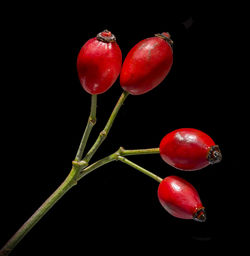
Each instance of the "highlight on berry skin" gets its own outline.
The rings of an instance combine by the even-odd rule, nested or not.
[[[164,136],[160,143],[160,155],[163,160],[168,164],[180,170],[188,171],[192,171],[199,170],[211,164],[219,163],[222,159],[222,155],[218,145],[217,146],[210,136],[203,132],[199,130],[192,128],[181,128],[173,131]]]
[[[198,193],[196,189],[188,182],[180,177],[174,176],[169,176],[164,179],[160,182],[158,189],[158,198],[160,203],[167,212],[173,216],[178,218],[185,219],[192,219],[199,222],[206,222],[206,215],[204,206],[203,206]]]

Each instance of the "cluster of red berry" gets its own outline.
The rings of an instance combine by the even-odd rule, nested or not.
[[[89,165],[90,160],[107,135],[118,112],[125,99],[129,94],[136,95],[140,95],[149,92],[163,81],[168,74],[172,66],[173,60],[173,42],[170,37],[170,34],[165,32],[143,40],[138,43],[131,49],[122,64],[122,54],[115,37],[110,31],[105,30],[86,42],[81,49],[77,59],[77,70],[81,85],[88,93],[92,95],[90,116],[85,130],[75,159],[72,163],[72,168],[69,174],[64,181],[39,208],[19,229],[4,246],[0,251],[0,255],[9,255],[14,248],[33,227],[65,193],[75,186],[80,179],[92,171],[107,163],[115,160],[119,160],[131,166],[159,182],[158,193],[158,197],[161,204],[172,216],[184,219],[193,219],[197,221],[204,222],[206,218],[204,207],[196,190],[188,181],[176,176],[169,176],[163,179],[156,175],[125,158],[124,155],[139,154],[150,154],[159,153],[162,159],[171,166],[180,170],[189,171],[199,170],[209,165],[221,161],[222,156],[219,148],[209,136],[203,132],[192,128],[184,128],[175,130],[169,133],[162,139],[158,148],[133,150],[126,150],[121,147],[114,153]],[[88,137],[93,126],[96,120],[96,95],[106,92],[115,82],[120,74],[120,84],[123,89],[123,92],[116,105],[104,129],[100,134],[96,141],[86,155],[82,158]]]
[[[120,86],[131,95],[140,95],[150,91],[162,82],[170,71],[173,61],[173,51],[172,46],[173,42],[170,38],[170,34],[165,32],[143,40],[138,43],[131,49],[122,64],[122,54],[115,37],[110,31],[105,30],[86,42],[81,49],[77,59],[77,67],[78,75],[82,86],[89,94],[99,94],[103,93],[109,89],[120,75]],[[221,161],[222,157],[219,148],[209,136],[203,132],[196,129],[188,128],[182,128],[169,133],[161,140],[159,149],[161,158],[170,165],[180,170],[191,171],[201,169],[209,165]],[[160,182],[158,189],[158,197],[162,206],[173,216],[185,219],[192,219],[203,222],[206,218],[205,212],[199,196],[196,190],[190,183],[179,177],[175,176],[168,176]]]

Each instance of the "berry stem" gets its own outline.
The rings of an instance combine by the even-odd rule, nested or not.
[[[82,138],[76,155],[75,160],[76,161],[80,161],[84,152],[84,150],[86,146],[86,144],[92,129],[96,122],[96,117],[97,99],[97,95],[92,95],[91,98],[91,107],[90,116],[89,116],[87,124]]]
[[[79,174],[78,180],[82,179],[82,178],[91,172],[104,165],[113,161],[117,160],[116,157],[117,159],[117,154],[116,152],[112,154],[99,160],[85,168],[86,169],[81,170]]]
[[[134,168],[148,176],[157,181],[160,183],[162,180],[163,179],[153,173],[138,165],[133,162],[122,156],[118,156],[118,160],[119,160],[124,163]]]
[[[88,163],[95,153],[107,136],[110,130],[117,115],[119,111],[125,100],[129,94],[128,92],[124,91],[123,92],[120,97],[109,118],[104,129],[101,131],[95,143],[94,144],[83,159],[84,162]]]
[[[100,167],[110,162],[120,160],[119,157],[129,155],[140,155],[151,154],[155,154],[159,152],[159,149],[157,148],[141,149],[127,150],[122,147],[120,147],[117,151],[110,155],[106,157],[101,159],[85,168],[80,171],[78,180],[79,180],[91,172]]]
[[[153,154],[159,154],[159,148],[155,148],[143,149],[136,149],[130,150],[132,149],[127,150],[129,149],[125,149],[122,147],[121,146],[120,151],[122,153],[119,153],[123,156],[128,155],[138,155]]]

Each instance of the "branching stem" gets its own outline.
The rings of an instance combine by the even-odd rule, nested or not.
[[[91,172],[100,167],[110,162],[120,160],[120,161],[130,165],[134,168],[140,171],[154,179],[158,181],[159,183],[161,180],[161,178],[154,174],[141,167],[139,168],[135,168],[140,166],[136,165],[137,164],[131,165],[132,162],[122,156],[133,155],[137,155],[154,154],[159,153],[159,148],[139,149],[127,150],[122,147],[120,147],[117,151],[110,155],[102,159],[101,159],[85,168],[81,170],[79,176],[79,180]]]
[[[38,222],[56,203],[67,192],[74,186],[76,185],[79,180],[94,170],[112,161],[118,160],[129,165],[143,173],[159,182],[163,179],[136,164],[125,158],[124,155],[134,155],[155,154],[159,153],[159,148],[127,150],[121,147],[114,153],[88,166],[88,163],[107,136],[118,113],[129,93],[124,91],[120,97],[104,129],[100,133],[96,141],[83,159],[82,158],[87,141],[91,131],[96,121],[96,113],[97,99],[96,95],[92,95],[90,116],[77,152],[75,159],[72,163],[72,168],[69,174],[62,184],[57,189],[18,230],[3,247],[0,252],[0,256],[7,256],[25,236]]]
[[[105,127],[100,133],[96,141],[86,155],[83,160],[88,163],[95,153],[107,136],[110,130],[117,115],[119,111],[125,100],[129,94],[128,92],[124,91],[123,92],[121,95],[108,120]]]

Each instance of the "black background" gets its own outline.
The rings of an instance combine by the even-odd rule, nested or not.
[[[183,249],[196,253],[201,252],[199,248],[206,249],[240,247],[243,237],[239,231],[244,225],[243,206],[238,203],[238,196],[235,190],[235,182],[241,183],[241,167],[232,149],[232,141],[237,140],[233,135],[242,123],[241,114],[236,105],[238,91],[234,78],[237,55],[234,30],[239,26],[235,22],[235,12],[215,6],[196,6],[180,4],[179,8],[163,7],[161,3],[142,4],[135,7],[135,3],[114,3],[71,5],[44,5],[6,7],[7,17],[3,31],[2,54],[5,65],[1,77],[6,79],[2,87],[1,100],[2,118],[2,169],[1,174],[0,247],[61,183],[70,169],[89,114],[90,96],[81,88],[76,71],[76,59],[81,46],[100,31],[108,29],[115,34],[124,58],[130,49],[140,40],[165,31],[170,32],[174,43],[174,62],[170,73],[161,85],[145,95],[128,97],[118,115],[108,137],[94,157],[93,161],[112,153],[121,146],[129,149],[158,147],[160,141],[165,134],[177,128],[190,127],[199,129],[210,135],[222,150],[223,162],[196,172],[183,172],[166,165],[157,155],[147,156],[130,156],[131,160],[163,177],[175,175],[185,178],[196,187],[207,210],[207,220],[204,224],[172,217],[160,205],[157,198],[157,183],[135,170],[118,162],[113,162],[90,174],[62,198],[22,241],[11,255],[87,255],[97,253],[144,253],[153,249],[155,255],[174,249],[177,255]],[[90,147],[105,124],[121,92],[118,80],[110,90],[98,97],[97,121],[86,147]]]

